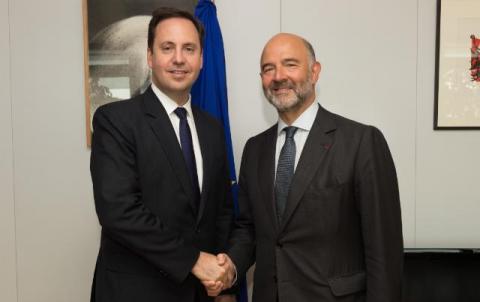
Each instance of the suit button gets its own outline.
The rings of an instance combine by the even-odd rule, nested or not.
[[[283,244],[279,242],[277,242],[277,247],[281,249],[282,247],[283,249]]]
[[[279,282],[278,281],[277,276],[273,276],[275,277],[273,278],[275,283]]]
[[[195,230],[196,234],[200,234],[202,232],[198,229]]]

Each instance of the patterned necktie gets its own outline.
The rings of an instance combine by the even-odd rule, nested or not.
[[[287,200],[291,182],[294,174],[294,166],[295,162],[296,148],[294,138],[295,133],[298,128],[291,126],[283,129],[282,131],[285,131],[286,135],[285,142],[282,148],[279,156],[276,175],[275,188],[275,195],[277,210],[278,221],[280,222],[284,212]]]
[[[180,142],[185,161],[188,169],[193,186],[193,188],[195,199],[195,205],[197,205],[199,200],[200,194],[196,163],[192,140],[192,137],[189,125],[187,119],[187,113],[186,109],[182,107],[177,107],[174,112],[178,116],[180,120],[179,125],[179,130]]]

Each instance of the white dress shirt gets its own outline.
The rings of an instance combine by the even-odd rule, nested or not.
[[[315,120],[319,107],[318,102],[314,102],[290,125],[298,128],[295,133],[294,138],[296,149],[294,169],[295,170],[302,152],[309,133]],[[276,144],[275,163],[275,176],[277,169],[278,161],[280,153],[285,141],[286,137],[285,131],[282,130],[288,126],[280,117],[278,120],[277,134],[278,133]]]
[[[191,131],[193,148],[195,157],[200,192],[202,192],[203,174],[203,160],[202,156],[197,132],[193,116],[191,105],[191,95],[187,102],[182,106],[178,106],[178,104],[162,92],[156,85],[152,83],[152,89],[155,94],[166,111],[169,117],[177,137],[178,142],[181,145],[180,141],[179,126],[180,119],[179,118],[174,111],[177,107],[182,107],[186,109],[187,115],[187,121]]]

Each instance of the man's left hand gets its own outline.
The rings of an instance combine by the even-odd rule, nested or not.
[[[217,255],[217,263],[225,269],[227,273],[226,274],[226,281],[223,286],[223,289],[227,289],[231,287],[236,281],[236,274],[237,274],[235,265],[227,254],[223,253],[221,253]]]

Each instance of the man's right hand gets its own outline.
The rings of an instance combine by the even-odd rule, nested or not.
[[[215,281],[216,287],[222,288],[227,281],[227,269],[224,267],[218,264],[217,258],[215,255],[203,252],[200,252],[200,255],[197,261],[191,270],[192,274],[196,276],[199,280],[203,282],[208,281]]]
[[[191,271],[202,283],[205,287],[209,296],[217,296],[221,291],[231,287],[236,279],[236,270],[235,266],[229,257],[225,254],[220,254],[216,256],[205,252],[200,252],[200,256]]]
[[[221,282],[217,281],[209,280],[201,280],[202,284],[204,285],[207,292],[209,296],[218,296],[221,292],[223,290],[230,288],[232,284],[236,282],[236,268],[234,264],[228,256],[229,255],[221,253],[216,256],[217,264],[222,267],[225,271],[225,275]]]

